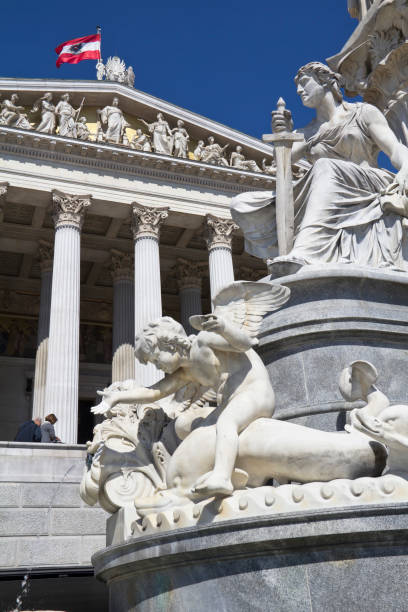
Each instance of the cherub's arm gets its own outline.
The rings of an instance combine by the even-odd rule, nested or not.
[[[257,339],[251,337],[244,331],[226,319],[213,314],[201,316],[200,328],[206,333],[200,334],[200,341],[215,349],[230,352],[245,352],[258,344]]]
[[[145,403],[154,402],[175,392],[187,384],[188,380],[183,375],[183,371],[179,370],[170,375],[167,375],[162,379],[150,387],[136,387],[128,390],[108,392],[106,393],[98,391],[98,394],[103,396],[103,403],[107,408],[111,408],[119,403]]]

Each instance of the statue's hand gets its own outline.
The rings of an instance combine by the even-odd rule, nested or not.
[[[272,129],[273,133],[286,132],[291,132],[293,129],[293,125],[292,116],[290,110],[286,110],[282,111],[276,110],[272,112]]]
[[[226,324],[224,320],[220,317],[213,314],[203,315],[201,322],[201,326],[202,330],[207,331],[218,333],[222,333],[225,329]]]
[[[402,195],[406,195],[406,193],[408,189],[408,168],[402,167],[396,175],[395,178],[395,182],[397,183],[398,187],[398,192]]]

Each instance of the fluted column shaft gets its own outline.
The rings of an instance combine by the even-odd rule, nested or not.
[[[179,258],[177,261],[177,266],[176,270],[179,289],[180,303],[180,312],[181,322],[185,330],[188,335],[197,332],[191,326],[189,322],[189,316],[202,314],[202,309],[201,292],[203,271],[208,265],[203,262],[192,262]]]
[[[134,342],[134,291],[133,268],[133,258],[131,254],[111,250],[112,262],[113,290],[113,330],[112,361],[112,382],[134,379],[135,375]]]
[[[207,227],[207,245],[209,253],[209,269],[210,281],[211,299],[213,300],[219,290],[234,281],[234,273],[232,255],[232,232],[239,228],[233,221],[226,219],[221,219],[211,215],[207,215],[206,219]]]
[[[53,246],[49,243],[40,240],[39,249],[39,253],[41,272],[41,282],[40,305],[37,340],[37,347],[35,365],[33,408],[32,415],[35,419],[37,415],[43,419],[46,414],[45,409],[45,398],[48,346],[50,316],[52,277],[53,251]]]
[[[135,203],[133,209],[134,258],[135,272],[135,334],[141,331],[146,324],[161,317],[162,313],[159,244],[160,225],[168,215],[168,208],[159,208],[143,206]],[[160,379],[164,375],[152,364],[143,365],[136,359],[135,364],[135,380],[143,386],[150,386]]]
[[[54,255],[48,351],[45,408],[45,413],[55,413],[58,419],[56,427],[57,434],[64,443],[77,443],[78,405],[79,341],[80,305],[80,231],[82,226],[85,208],[90,205],[90,196],[73,196],[54,191],[53,198],[55,232]]]

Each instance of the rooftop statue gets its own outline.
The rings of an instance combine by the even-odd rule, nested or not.
[[[10,99],[5,99],[1,104],[0,120],[0,124],[15,127],[23,127],[21,126],[17,126],[22,114],[24,111],[24,107],[16,105],[19,98],[19,96],[15,93],[11,95]]]
[[[194,156],[197,161],[201,161],[204,148],[204,142],[203,140],[199,140],[195,149],[194,150]]]
[[[172,133],[168,123],[164,118],[162,113],[157,113],[157,121],[153,122],[149,124],[142,118],[139,119],[148,129],[152,136],[153,148],[154,152],[168,155],[172,155],[174,141]]]
[[[231,153],[230,163],[231,167],[234,167],[238,169],[249,170],[255,172],[261,172],[261,170],[257,164],[254,160],[247,160],[242,153],[242,147],[239,145],[237,145],[235,151]]]
[[[180,158],[188,158],[188,149],[189,135],[187,131],[184,127],[184,122],[181,120],[177,120],[177,127],[171,130],[173,136],[174,142],[174,146],[173,155]]]
[[[98,60],[97,64],[96,64],[97,80],[103,80],[104,78],[109,81],[114,81],[125,84],[131,87],[134,87],[135,74],[132,66],[126,67],[125,62],[117,56],[109,57],[105,65],[103,64],[102,60]]]
[[[37,113],[40,109],[41,113],[41,120],[39,124],[36,129],[36,131],[44,133],[51,134],[55,133],[56,123],[56,110],[54,105],[52,102],[52,95],[50,92],[46,92],[40,99],[36,101],[32,109],[31,113]]]
[[[316,117],[299,133],[304,135],[304,141],[294,143],[292,151],[292,164],[305,157],[311,167],[294,185],[294,243],[287,256],[278,258],[298,265],[330,263],[351,263],[378,268],[408,269],[402,252],[403,234],[403,218],[408,215],[408,200],[405,193],[408,182],[408,148],[399,143],[382,113],[370,104],[344,102],[341,91],[342,78],[321,62],[312,62],[300,68],[296,76],[297,90],[305,106],[316,109]],[[240,194],[232,198],[231,215],[245,234],[247,252],[258,257],[265,258],[273,256],[272,238],[276,228],[274,211],[275,194],[263,191]],[[395,175],[377,167],[377,156],[379,151],[385,152],[399,172]],[[276,110],[273,117],[273,128],[277,132],[287,125],[287,114]]]
[[[75,117],[80,113],[80,108],[76,110],[69,102],[70,96],[67,92],[61,96],[60,100],[55,108],[56,115],[58,116],[59,126],[58,135],[73,138],[77,138],[76,125]]]
[[[151,141],[148,135],[143,133],[143,132],[139,127],[135,134],[130,143],[130,147],[136,150],[140,150],[148,152],[152,152]]]
[[[86,117],[81,116],[76,123],[76,134],[78,139],[81,140],[86,141],[90,139],[90,131],[86,123]]]
[[[118,144],[124,143],[126,127],[130,127],[128,123],[124,118],[122,110],[119,107],[119,99],[115,96],[112,101],[112,105],[104,107],[103,109],[98,111],[102,124],[106,125],[106,129],[103,136],[104,141],[111,143]]]
[[[224,155],[224,151],[225,152],[229,145],[228,143],[222,147],[217,142],[216,144],[213,136],[208,136],[208,145],[204,146],[201,155],[201,161],[212,164],[218,165],[229,166],[228,162]]]

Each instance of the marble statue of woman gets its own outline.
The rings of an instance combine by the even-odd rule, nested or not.
[[[299,69],[296,78],[297,90],[305,106],[316,109],[316,117],[300,132],[304,134],[304,141],[295,143],[292,150],[292,163],[305,158],[310,164],[310,168],[294,185],[295,229],[293,250],[283,259],[296,264],[351,263],[378,268],[408,269],[408,263],[403,256],[404,246],[402,221],[408,212],[405,190],[408,185],[408,149],[398,141],[381,112],[370,104],[344,102],[341,92],[341,77],[322,63],[312,62]],[[241,193],[232,199],[231,208],[232,217],[240,226],[246,237],[246,250],[257,257],[266,258],[273,256],[273,236],[276,232],[274,207],[275,203],[274,193],[264,192]],[[383,150],[398,171],[396,175],[377,167],[377,154]],[[285,117],[278,112],[274,114],[274,129],[284,126]],[[400,208],[393,205],[389,195],[390,190],[398,192]]]
[[[85,117],[80,117],[78,121],[76,123],[76,137],[80,140],[86,141],[89,140],[90,136],[90,131],[86,123],[86,121],[87,121]]]
[[[150,139],[148,135],[144,133],[139,127],[135,134],[130,143],[130,146],[132,149],[150,152],[152,151]]]
[[[157,113],[157,121],[149,124],[144,119],[140,119],[147,127],[152,135],[153,146],[154,152],[169,155],[171,155],[173,150],[173,137],[168,122],[163,117],[162,113]]]
[[[60,100],[56,106],[55,111],[58,117],[59,125],[59,135],[72,138],[77,138],[75,117],[76,111],[69,102],[70,97],[68,93],[62,95]]]
[[[184,127],[184,122],[181,120],[177,120],[177,127],[171,130],[174,140],[174,150],[173,152],[174,156],[181,158],[187,158],[188,154],[188,147],[189,135],[187,131]]]
[[[242,153],[242,147],[238,144],[235,151],[231,155],[230,162],[230,166],[238,169],[249,170],[255,172],[261,172],[260,168],[254,160],[247,160]]]
[[[119,99],[115,96],[112,101],[112,105],[104,107],[100,112],[101,122],[107,125],[104,135],[104,141],[115,144],[121,144],[125,135],[125,129],[130,126],[124,118],[122,110],[118,107]]]
[[[194,150],[194,156],[197,161],[200,161],[202,157],[202,155],[204,148],[204,142],[203,140],[199,140],[197,144],[197,146]]]
[[[224,166],[229,166],[228,162],[224,156],[225,151],[229,145],[227,144],[223,147],[215,142],[214,136],[208,136],[208,142],[209,144],[204,147],[201,156],[201,161],[206,163]]]
[[[36,131],[49,134],[53,134],[55,132],[56,122],[56,110],[54,105],[52,102],[52,93],[47,92],[35,103],[33,108],[31,112],[35,113],[36,112],[41,109],[41,120],[39,125],[37,126]]]

